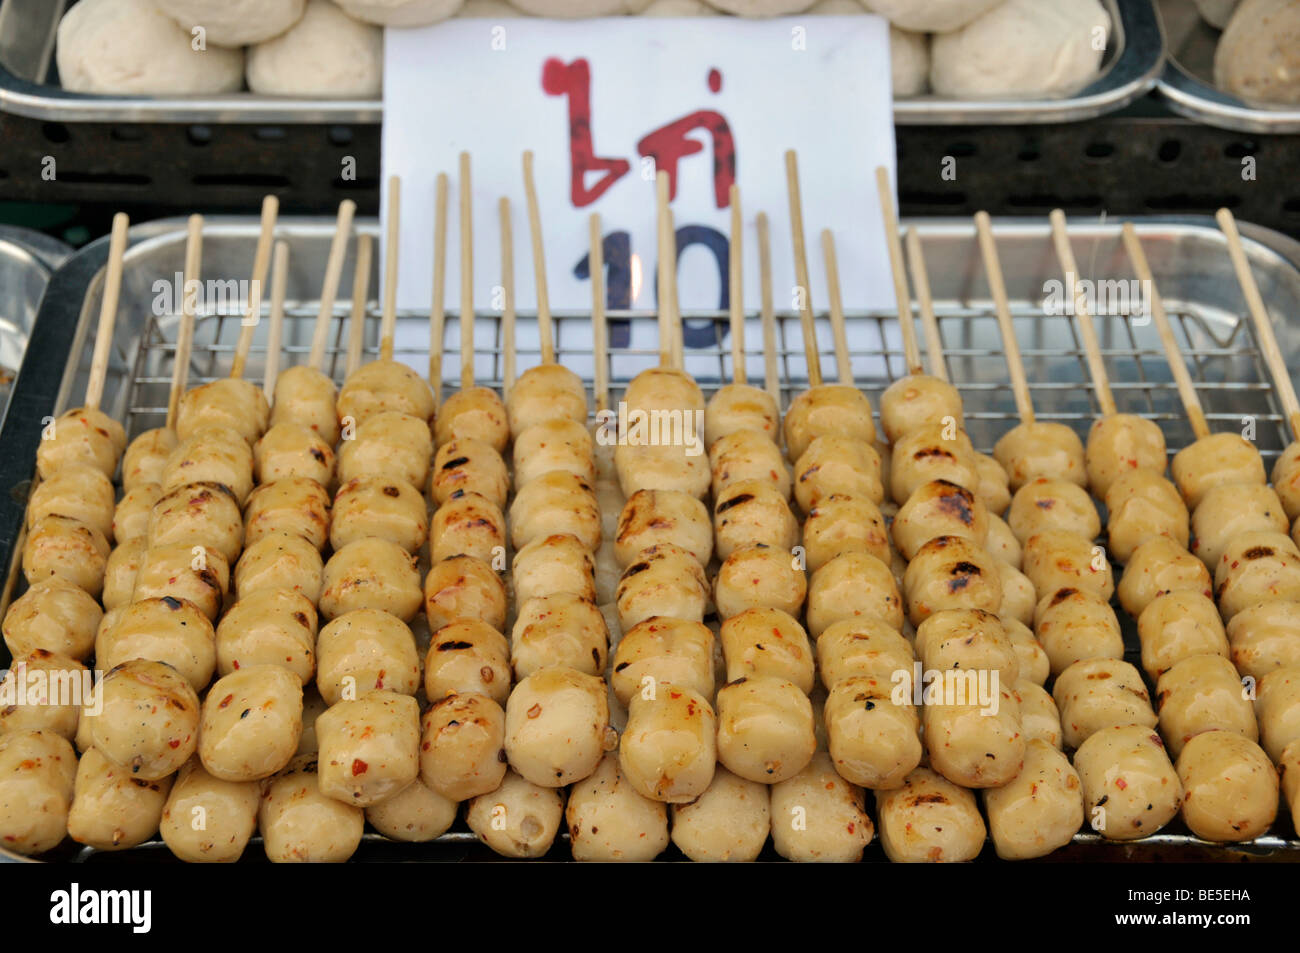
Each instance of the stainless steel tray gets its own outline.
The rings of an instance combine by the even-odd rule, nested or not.
[[[361,124],[382,122],[383,108],[381,101],[290,99],[241,93],[206,97],[135,97],[90,95],[65,91],[57,85],[52,66],[57,25],[64,10],[75,0],[4,0],[0,7],[0,111],[49,121],[82,122]],[[1152,0],[1102,0],[1109,10],[1115,27],[1102,74],[1086,88],[1065,98],[1025,101],[953,100],[927,96],[895,100],[895,121],[906,124],[1046,123],[1083,120],[1120,109],[1153,89],[1162,66],[1165,46]]]
[[[25,354],[39,307],[51,274],[73,252],[70,247],[41,233],[19,228],[0,226],[0,419],[5,415],[14,379]]]
[[[1243,416],[1256,419],[1258,445],[1269,461],[1289,442],[1220,234],[1208,218],[1147,218],[1136,221],[1208,416],[1216,429],[1240,428]],[[18,380],[15,408],[0,432],[0,560],[15,581],[14,544],[23,515],[24,484],[32,475],[41,417],[76,405],[84,391],[101,291],[106,239],[75,255],[55,276],[41,312],[36,340]],[[972,226],[965,218],[906,221],[923,237],[952,380],[963,391],[972,440],[986,451],[1017,419]],[[1046,221],[1000,220],[994,225],[1034,401],[1041,418],[1064,421],[1084,434],[1096,411],[1072,317],[1044,313],[1045,285],[1059,277]],[[174,351],[175,315],[153,315],[154,279],[174,274],[184,264],[184,221],[175,219],[134,228],[103,406],[134,434],[162,422]],[[1154,328],[1120,313],[1098,317],[1100,336],[1120,408],[1159,420],[1174,451],[1192,439]],[[1176,823],[1144,841],[1116,844],[1084,832],[1050,859],[1061,861],[1300,860],[1300,840],[1284,813],[1269,834],[1247,844],[1224,847],[1199,840]],[[1243,224],[1247,248],[1289,366],[1300,358],[1300,242]],[[332,221],[286,219],[279,232],[292,248],[283,367],[301,360],[308,348]],[[874,399],[904,371],[896,317],[874,313],[849,316],[849,339],[857,384]],[[204,276],[236,279],[250,270],[259,224],[252,218],[210,220],[204,236]],[[658,362],[652,314],[615,312],[609,373],[614,399],[635,373]],[[200,313],[190,371],[192,384],[226,375],[239,331],[240,302],[228,302],[221,311]],[[730,376],[724,314],[687,314],[687,367],[708,393]],[[1130,278],[1116,221],[1076,222],[1070,228],[1084,278]],[[357,859],[492,859],[460,825],[431,845],[395,845],[368,834]],[[806,368],[797,315],[778,315],[777,353],[783,404],[806,386]],[[590,380],[593,365],[587,314],[559,314],[556,345],[560,360]],[[475,371],[480,383],[499,387],[502,374],[502,339],[497,315],[478,315]],[[398,315],[396,356],[424,374],[427,368],[428,314],[404,311]],[[168,857],[159,841],[122,854],[105,854],[66,843],[54,856],[64,860],[98,862]],[[334,378],[341,381],[349,288],[345,276],[327,352]],[[520,370],[537,362],[536,332],[528,317],[520,316],[517,335]],[[763,377],[757,317],[749,318],[747,366],[752,381]],[[249,376],[258,378],[266,358],[263,327],[250,355]],[[833,368],[828,321],[818,316],[823,367]],[[372,301],[365,354],[377,354],[377,313]],[[457,349],[457,321],[449,318],[446,348]],[[866,860],[884,860],[878,844],[869,848]],[[358,230],[377,236],[377,224],[366,220]],[[568,853],[558,840],[551,859]]]
[[[1300,132],[1300,106],[1282,106],[1245,102],[1223,91],[1215,85],[1213,64],[1220,32],[1201,19],[1194,5],[1188,0],[1157,0],[1160,14],[1164,20],[1169,52],[1157,89],[1175,112],[1213,126],[1248,132],[1285,134]]]

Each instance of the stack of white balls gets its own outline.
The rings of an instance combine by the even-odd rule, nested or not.
[[[1065,94],[1085,85],[1099,70],[1112,23],[1100,0],[707,0],[510,0],[321,0],[79,0],[63,18],[58,35],[58,68],[64,88],[79,92],[144,95],[219,94],[247,88],[256,93],[293,97],[376,98],[382,90],[382,26],[423,26],[452,17],[532,16],[578,18],[631,14],[674,17],[727,13],[747,17],[774,17],[804,13],[834,15],[877,13],[890,20],[894,94],[902,98],[932,91],[942,96],[966,98],[1024,98]]]

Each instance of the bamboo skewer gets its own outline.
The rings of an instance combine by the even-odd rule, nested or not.
[[[279,209],[278,199],[271,195],[264,197],[261,215],[261,226],[253,264],[248,306],[241,324],[241,330],[230,374],[231,378],[242,378],[260,314],[263,297],[262,289],[266,281],[270,265],[274,231]]]
[[[433,393],[435,410],[441,403],[443,345],[445,333],[445,291],[448,202],[449,182],[445,173],[439,173],[436,180],[433,280],[430,325],[429,381]]]
[[[524,151],[523,166],[536,290],[541,362],[545,364],[555,363],[555,356],[544,251],[537,194],[534,176],[534,157],[532,151]]]
[[[800,301],[800,315],[805,348],[805,357],[810,387],[820,387],[823,381],[811,301],[810,277],[805,246],[800,189],[798,175],[797,156],[794,150],[788,150],[785,155],[787,186],[794,256]]]
[[[517,373],[515,340],[516,330],[516,315],[514,275],[512,215],[510,200],[503,196],[499,202],[499,209],[502,274],[502,320],[501,333],[504,352],[502,370],[503,392],[507,393],[513,388]]]
[[[886,242],[893,281],[905,363],[908,374],[921,374],[923,369],[912,316],[910,291],[903,256],[903,251],[888,172],[884,165],[876,168],[877,189],[886,237]]]
[[[675,219],[672,209],[667,207],[665,216],[666,222],[667,263],[668,311],[669,321],[668,326],[671,336],[672,367],[679,371],[684,371],[684,329],[679,300],[677,280],[677,253]]]
[[[1266,307],[1250,266],[1234,216],[1225,208],[1217,213],[1216,218],[1227,240],[1229,253],[1246,301],[1263,357],[1276,386],[1279,400],[1291,430],[1293,439],[1300,439],[1300,402],[1280,348]]]
[[[743,219],[738,185],[732,184],[729,195],[731,209],[730,224],[730,238],[728,268],[729,276],[729,324],[733,370],[732,374],[734,383],[747,385],[747,372],[744,348],[744,302],[742,273],[743,257]]]
[[[347,347],[346,376],[350,377],[360,367],[364,343],[366,320],[366,308],[369,297],[369,287],[373,253],[373,238],[367,234],[358,237],[356,260],[353,281],[352,305],[349,324],[349,334]]]
[[[264,389],[269,399],[273,396],[275,384],[279,372],[279,368],[289,260],[289,246],[285,241],[275,243],[271,285],[271,300],[268,330],[267,353],[265,368]]]
[[[1101,415],[1106,417],[1116,415],[1118,411],[1101,351],[1094,322],[1079,287],[1079,271],[1067,229],[1066,217],[1062,210],[1056,208],[1049,215],[1057,255],[1064,275],[1071,284],[1069,292],[1073,301],[1088,365]]]
[[[166,427],[174,432],[181,399],[185,391],[194,332],[196,300],[201,267],[204,219],[199,215],[193,215],[189,218],[183,281],[182,312],[175,353],[175,364],[166,419]]]
[[[117,213],[113,220],[103,293],[84,405],[88,409],[94,410],[99,408],[105,386],[113,336],[119,305],[125,254],[130,223],[127,214]]]
[[[459,221],[460,243],[460,346],[461,354],[460,387],[463,392],[474,388],[474,319],[472,197],[471,164],[469,152],[461,152],[459,158]]]
[[[940,329],[934,309],[930,283],[920,237],[914,229],[909,229],[905,240],[910,273],[916,292],[927,353],[929,372],[933,377],[945,382],[950,380],[943,354],[944,350]]]
[[[379,349],[381,361],[392,361],[395,343],[396,299],[399,273],[400,199],[400,179],[393,175],[389,181],[384,263],[385,267]]]
[[[981,211],[975,217],[979,243],[994,303],[1017,409],[1023,424],[1033,424],[1036,419],[1021,355],[1015,333],[1002,271],[988,213]]]
[[[594,396],[597,413],[609,409],[609,382],[607,330],[605,307],[605,291],[603,249],[603,232],[599,214],[593,213],[589,219],[589,270],[592,292],[593,383]]]
[[[840,289],[838,266],[833,236],[829,230],[824,230],[821,237],[826,267],[829,299],[829,309],[839,380],[842,385],[853,386],[854,380]]]
[[[661,170],[656,174],[656,188],[658,263],[657,278],[658,300],[659,358],[661,368],[673,368],[674,336],[671,328],[672,312],[671,303],[670,258],[675,257],[670,245],[670,231],[672,227],[669,217],[668,198],[669,191],[667,173]]]
[[[1160,338],[1185,411],[1196,440],[1210,435],[1210,429],[1183,356],[1174,335],[1143,248],[1132,223],[1125,223],[1122,232],[1123,241],[1138,278],[1150,289],[1153,320]]]
[[[327,342],[329,325],[333,317],[334,306],[343,269],[348,238],[351,231],[356,209],[355,203],[349,199],[340,203],[337,215],[335,232],[331,244],[321,294],[321,299],[308,362],[310,367],[319,367],[323,359]]]
[[[781,400],[781,385],[777,355],[777,346],[771,268],[770,231],[767,217],[764,212],[759,212],[756,220],[758,237],[761,301],[761,321],[763,340],[765,375],[765,387],[779,408]]]

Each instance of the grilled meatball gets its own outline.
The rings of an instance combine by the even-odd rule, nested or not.
[[[137,573],[133,601],[137,602],[151,598],[171,598],[192,603],[211,620],[218,616],[230,587],[230,568],[219,552],[207,552],[203,548],[180,544],[162,547],[151,547],[147,549]]]
[[[331,705],[347,698],[356,698],[371,690],[389,690],[414,695],[421,683],[421,664],[410,628],[400,619],[379,609],[361,608],[340,615],[320,629],[316,646],[317,660],[316,684],[324,701]]]
[[[996,613],[1001,609],[1002,582],[997,563],[981,549],[960,536],[942,536],[931,540],[919,549],[905,571],[903,588],[907,603],[908,615],[914,625],[918,625],[931,613],[952,608],[974,608]]]
[[[1153,421],[1131,414],[1115,414],[1098,418],[1092,425],[1087,438],[1086,459],[1089,486],[1097,498],[1104,499],[1117,478],[1140,469],[1162,476],[1168,463],[1165,439],[1160,427]]]
[[[127,445],[124,429],[120,423],[97,409],[81,407],[66,411],[53,422],[53,430],[41,441],[37,451],[37,470],[42,479],[48,479],[68,467],[88,466],[111,478]],[[124,481],[128,474],[128,467],[125,461],[123,467]]]
[[[102,592],[105,572],[110,551],[109,543],[99,531],[71,517],[52,515],[42,518],[29,529],[22,556],[23,572],[30,585],[56,577],[65,579],[97,598]]]
[[[807,513],[820,499],[833,494],[839,494],[864,498],[878,504],[884,500],[884,496],[879,455],[871,444],[851,438],[834,435],[824,435],[813,439],[794,464],[794,494],[801,508]]]
[[[179,443],[174,431],[166,428],[148,430],[136,437],[127,448],[122,458],[122,476],[123,486],[126,491],[148,484],[161,484],[166,462]]]
[[[778,446],[765,435],[755,430],[736,430],[710,444],[709,456],[712,475],[712,491],[715,498],[732,483],[748,480],[766,480],[785,497],[789,498],[792,486],[789,467]]]
[[[242,599],[261,589],[272,589],[297,591],[314,603],[324,598],[323,587],[329,582],[329,575],[318,550],[305,538],[287,533],[269,534],[245,549],[234,569],[234,588],[238,598]],[[332,567],[340,557],[337,553],[329,560]]]
[[[77,660],[39,648],[28,656],[15,658],[0,684],[0,696],[8,701],[0,711],[0,734],[28,731],[42,731],[57,734],[71,741],[77,736],[82,708],[81,703],[92,691],[89,671]],[[116,723],[121,724],[120,709],[116,714]]]
[[[1134,470],[1120,476],[1112,482],[1105,498],[1108,513],[1107,528],[1109,549],[1113,558],[1126,564],[1138,546],[1154,536],[1166,536],[1183,548],[1189,545],[1189,512],[1175,486],[1161,475],[1151,470]]]
[[[599,609],[590,601],[570,593],[557,593],[547,596],[536,597],[520,605],[511,635],[511,662],[516,679],[521,679],[546,666],[559,664],[590,675],[603,676],[606,664],[609,638],[605,621]]]
[[[1274,669],[1300,664],[1300,602],[1279,601],[1260,603],[1237,613],[1226,623],[1226,635],[1230,646],[1231,660],[1242,675],[1259,679]]]
[[[1218,486],[1205,491],[1191,519],[1191,529],[1195,539],[1192,551],[1214,569],[1231,542],[1241,534],[1249,532],[1273,532],[1287,534],[1290,528],[1284,508],[1276,492],[1268,486],[1249,484]]]
[[[93,747],[85,751],[77,765],[72,802],[67,815],[67,834],[76,842],[101,850],[125,850],[149,840],[158,830],[163,810],[172,785],[171,778],[146,781],[133,775],[130,769],[115,764]],[[60,766],[65,755],[60,753]]]
[[[470,556],[456,556],[431,566],[424,584],[424,608],[430,629],[435,631],[453,620],[462,618],[479,619],[498,631],[504,628],[506,617],[506,590],[501,578],[488,563]]]
[[[936,480],[944,480],[975,492],[980,484],[974,450],[966,433],[955,425],[949,426],[936,423],[906,433],[894,444],[891,460],[890,485],[894,501],[900,505],[904,504],[919,487]]]
[[[316,368],[300,365],[282,370],[275,383],[269,422],[272,428],[284,424],[294,424],[315,432],[328,446],[334,446],[339,440],[339,421],[336,406],[337,390],[332,380]]]
[[[989,828],[998,857],[1013,860],[1045,856],[1070,842],[1083,824],[1083,794],[1079,776],[1064,754],[1045,741],[1033,740],[1026,745],[1025,762],[1020,774],[1006,786],[982,792],[989,819]]]
[[[1198,735],[1189,741],[1177,758],[1176,769],[1184,792],[1182,818],[1195,835],[1211,841],[1226,842],[1248,842],[1267,832],[1276,817],[1279,792],[1278,773],[1257,744],[1230,731],[1211,730]]]
[[[675,443],[627,443],[616,446],[614,454],[619,484],[624,495],[628,497],[643,489],[681,491],[702,498],[708,494],[711,480],[710,467],[702,445],[682,445]]]
[[[716,500],[714,508],[714,526],[718,558],[725,560],[732,552],[750,545],[761,544],[788,551],[792,550],[799,538],[799,524],[783,496],[764,482],[748,481],[734,484]]]
[[[628,721],[621,734],[619,749],[620,766],[624,776],[640,794],[654,800],[677,804],[690,802],[705,793],[712,780],[717,760],[716,743],[717,727],[716,716],[705,696],[684,686],[664,685],[648,697],[642,693],[634,694],[630,700]]]
[[[890,536],[880,509],[869,500],[839,495],[831,495],[820,500],[808,513],[803,526],[803,545],[807,568],[814,572],[839,555],[851,552],[865,553],[887,563],[891,559]]]
[[[71,465],[55,472],[38,484],[29,497],[25,523],[29,529],[45,516],[56,515],[72,518],[93,528],[111,542],[113,538],[115,494],[111,480],[100,470],[86,465]]]
[[[719,765],[707,790],[692,802],[672,805],[672,841],[689,859],[699,862],[743,862],[756,860],[766,842],[770,829],[770,800],[767,786],[740,778]]]
[[[364,832],[365,814],[362,808],[325,795],[320,789],[316,754],[297,757],[266,785],[258,816],[258,827],[262,834],[267,857],[271,862],[341,863],[350,858],[359,846]]]
[[[286,533],[303,537],[319,550],[323,548],[327,540],[331,514],[331,500],[324,486],[308,478],[294,477],[259,486],[250,495],[244,510],[244,544],[249,547],[270,535]]]
[[[584,425],[572,420],[556,420],[538,424],[519,434],[514,443],[513,452],[514,469],[517,485],[522,486],[548,472],[559,470],[571,473],[589,484],[594,484],[596,477],[593,438]]]
[[[179,443],[167,459],[160,482],[165,494],[187,485],[207,482],[225,485],[233,494],[241,507],[253,488],[253,455],[249,446],[235,430],[207,428],[195,432]]]
[[[923,485],[916,490],[895,516],[891,526],[894,544],[905,559],[912,559],[925,543],[939,536],[959,536],[969,539],[978,547],[983,547],[987,538],[989,521],[986,508],[973,492],[948,481],[938,480]]]
[[[217,670],[223,676],[239,669],[259,664],[278,664],[295,673],[305,685],[315,675],[317,620],[316,607],[301,593],[265,588],[236,603],[218,623],[215,640]]]
[[[1188,590],[1179,590],[1158,596],[1145,607],[1138,618],[1138,634],[1141,645],[1142,666],[1148,677],[1154,680],[1181,660],[1190,656],[1213,653],[1229,658],[1230,650],[1223,623],[1214,603],[1204,594]]]
[[[753,607],[776,608],[793,615],[798,613],[807,593],[807,580],[799,562],[786,550],[779,550],[759,544],[735,551],[723,562],[714,580],[713,595],[719,616],[724,619]]]
[[[903,604],[897,584],[889,567],[874,557],[863,553],[846,553],[835,558],[813,573],[808,589],[808,629],[815,639],[832,624],[850,619],[863,617],[880,619],[901,631],[903,618]]]
[[[930,769],[919,767],[909,775],[902,786],[892,790],[876,792],[876,800],[881,844],[887,857],[894,863],[959,863],[973,860],[982,850],[986,837],[986,829],[973,794]]]
[[[874,828],[865,808],[865,793],[839,776],[825,752],[818,752],[800,772],[771,786],[771,809],[773,842],[778,855],[795,862],[850,863],[859,861],[865,848],[873,838]]]
[[[708,510],[702,501],[687,493],[668,490],[641,490],[630,497],[619,515],[614,551],[620,566],[627,568],[644,550],[661,543],[673,544],[691,553],[702,566],[707,566],[713,554],[713,529]]]
[[[125,607],[111,624],[100,631],[95,642],[96,664],[105,671],[135,659],[150,659],[171,666],[187,680],[195,692],[201,692],[208,686],[216,666],[216,639],[210,619],[192,603],[174,598],[145,598]]]
[[[585,384],[577,374],[559,364],[543,364],[526,369],[516,380],[506,397],[506,406],[511,433],[517,437],[532,426],[554,420],[570,420],[585,424],[588,416],[588,405]]]
[[[401,412],[389,411],[371,415],[346,432],[337,459],[338,481],[343,482],[366,476],[382,478],[400,477],[415,487],[424,487],[429,477],[433,446],[432,438],[424,418]]]
[[[3,619],[3,638],[13,657],[21,657],[41,649],[83,660],[92,652],[96,632],[102,617],[102,611],[93,598],[81,588],[62,578],[56,576],[30,586],[26,592],[11,604]]]
[[[589,777],[574,785],[570,792],[565,814],[574,859],[580,861],[629,862],[654,860],[669,844],[667,805],[647,798],[638,793],[621,771],[617,754],[605,754]]]
[[[301,682],[295,674],[277,665],[260,665],[241,669],[224,676],[212,685],[203,704],[198,750],[205,769],[215,777],[228,781],[250,781],[269,777],[287,765],[294,756],[302,733],[303,694]]]
[[[163,495],[162,487],[156,483],[146,483],[126,491],[114,510],[112,525],[112,536],[119,545],[135,539],[143,539],[146,535],[149,516],[153,506]]]
[[[624,570],[619,583],[616,598],[621,628],[626,631],[639,622],[658,615],[694,621],[703,619],[708,600],[708,585],[703,569],[691,554],[679,547],[664,543],[643,551],[637,560]]]
[[[51,732],[38,731],[16,732],[0,734],[0,837],[8,850],[27,856],[42,854],[57,847],[68,835],[69,812],[74,798],[74,781],[79,769],[76,754],[66,739]]]
[[[177,545],[200,545],[220,553],[227,563],[235,562],[243,548],[244,536],[243,519],[239,504],[229,489],[223,485],[211,483],[197,483],[179,487],[160,498],[151,511],[147,527],[147,542],[150,547]]]
[[[197,757],[192,757],[179,771],[165,804],[160,821],[160,832],[163,840],[176,858],[187,862],[230,863],[239,859],[256,829],[261,790],[258,782],[229,782],[214,777],[205,770]]]
[[[1107,728],[1139,725],[1153,730],[1158,722],[1140,673],[1133,666],[1121,660],[1101,658],[1083,660],[1075,663],[1059,675],[1053,687],[1053,697],[1059,708],[1066,746],[1077,749],[1093,734]]]
[[[335,552],[324,568],[318,605],[322,616],[330,620],[355,609],[372,608],[389,612],[405,622],[411,620],[420,609],[423,599],[416,559],[395,544],[384,540],[366,539],[355,541]]]
[[[509,644],[504,636],[481,621],[461,619],[445,626],[435,632],[424,662],[424,686],[426,695],[432,702],[451,694],[477,692],[487,695],[499,704],[504,704],[510,692],[511,674]]]
[[[1258,741],[1259,729],[1254,709],[1243,688],[1242,680],[1229,660],[1217,653],[1185,657],[1161,675],[1155,688],[1159,707],[1159,727],[1171,756],[1177,759],[1190,739],[1203,732],[1215,729],[1231,731],[1252,742]]]
[[[721,386],[709,400],[705,409],[705,442],[710,449],[721,439],[739,432],[751,432],[762,436],[774,446],[779,437],[780,416],[776,400],[766,391],[750,385],[734,383]]]
[[[319,746],[318,765],[320,791],[328,796],[363,807],[378,803],[398,793],[416,780],[419,774],[420,724],[419,706],[413,697],[377,689],[357,699],[340,701],[318,717],[316,725]]]
[[[795,618],[779,610],[761,608],[748,610],[726,620],[721,626],[720,639],[726,666],[726,681],[731,682],[743,677],[772,675],[794,682],[804,693],[810,693],[814,686],[814,655],[805,631]]]
[[[577,476],[563,471],[552,471],[519,488],[509,510],[509,520],[512,544],[518,549],[537,539],[564,533],[576,536],[588,550],[594,551],[599,548],[602,534],[600,511],[590,485]]]
[[[707,699],[712,698],[714,691],[714,638],[712,632],[701,623],[664,616],[650,618],[626,629],[615,650],[610,683],[615,696],[625,708],[636,694],[654,695],[665,685],[676,685],[688,688]]]
[[[183,441],[197,431],[208,428],[234,429],[249,444],[254,443],[267,429],[270,409],[266,396],[261,387],[245,379],[229,377],[194,387],[181,396],[176,423],[177,436]]]
[[[510,439],[510,432],[505,405],[495,391],[485,387],[475,387],[461,390],[449,397],[441,409],[434,428],[435,444],[440,447],[456,438],[470,438],[491,446],[498,454],[503,453]]]
[[[428,423],[434,420],[435,400],[431,388],[413,369],[394,361],[377,360],[359,367],[345,382],[337,398],[337,414],[340,422],[346,425],[348,417],[358,427],[372,416],[392,411],[408,414]],[[421,485],[422,480],[411,482]]]
[[[424,498],[419,490],[399,479],[357,478],[341,486],[335,498],[330,529],[330,542],[335,551],[354,541],[370,537],[388,540],[400,546],[408,552],[415,553],[422,547],[428,535],[428,518]]]
[[[788,456],[791,461],[798,460],[816,437],[830,435],[852,438],[870,444],[875,440],[875,431],[870,404],[865,395],[852,386],[832,384],[812,388],[796,396],[788,408],[784,422],[784,429]]]
[[[1026,541],[1021,569],[1030,579],[1040,597],[1062,588],[1073,588],[1090,593],[1105,601],[1109,600],[1115,589],[1111,566],[1106,559],[1104,549],[1088,538],[1068,531],[1051,530],[1035,534]]]
[[[564,534],[558,534],[534,540],[517,551],[512,562],[511,572],[516,602],[523,603],[536,596],[560,592],[571,592],[595,602],[596,598],[594,579],[594,562],[591,554],[575,536]]]
[[[1053,675],[1058,675],[1076,662],[1086,659],[1120,659],[1124,653],[1123,637],[1118,619],[1110,605],[1091,593],[1067,587],[1045,595],[1038,603],[1034,615],[1034,630],[1048,657]]]
[[[1256,447],[1237,433],[1217,433],[1199,440],[1175,454],[1171,466],[1172,476],[1189,508],[1195,510],[1206,492],[1216,486],[1247,484],[1263,485],[1267,482],[1262,460]]]
[[[875,790],[884,790],[900,786],[921,761],[923,750],[919,734],[920,718],[910,698],[898,705],[891,696],[891,690],[869,677],[850,677],[839,682],[831,690],[825,704],[824,718],[829,739],[829,752],[837,772],[852,784]]]
[[[1039,477],[1072,482],[1082,486],[1088,481],[1083,443],[1070,427],[1058,423],[1038,421],[1019,424],[997,441],[993,455],[1009,474],[1011,490],[1016,490],[1031,480]]]
[[[493,791],[470,800],[466,814],[466,823],[480,840],[498,854],[514,858],[531,858],[545,855],[553,844],[564,816],[565,805],[563,793],[556,789],[535,785],[507,769],[503,782]]]
[[[752,781],[775,784],[795,776],[807,766],[816,749],[812,707],[808,697],[793,683],[771,675],[738,680],[725,685],[717,692],[717,759],[732,773]]]
[[[1057,530],[1072,532],[1087,538],[1097,538],[1101,529],[1100,518],[1087,492],[1076,483],[1038,478],[1023,485],[1015,494],[1006,520],[1022,544],[1038,532]]]
[[[333,482],[336,458],[333,448],[315,431],[295,423],[281,423],[269,429],[253,447],[255,478],[260,485],[291,478],[306,478],[328,488]]]
[[[521,681],[511,693],[506,706],[506,729],[505,748],[511,767],[523,777],[541,786],[560,787],[583,780],[595,772],[605,752],[613,749],[617,741],[610,726],[606,685],[601,679],[560,667],[551,667],[539,671]]]
[[[928,425],[943,423],[946,416],[958,421],[963,420],[963,403],[960,394],[953,385],[934,376],[923,374],[911,374],[894,382],[883,393],[880,400],[881,425],[886,437],[891,443],[895,443],[906,433]]]
[[[1235,614],[1260,602],[1300,600],[1300,551],[1286,534],[1248,531],[1235,537],[1225,550],[1215,574],[1215,594],[1225,621],[1230,621]]]
[[[499,787],[506,774],[506,765],[502,756],[505,734],[505,713],[497,702],[483,693],[467,692],[449,695],[435,701],[425,713],[421,722],[420,775],[424,784],[444,798],[459,801],[490,793]]]

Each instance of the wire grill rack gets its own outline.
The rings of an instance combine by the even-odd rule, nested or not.
[[[1217,322],[1192,309],[1176,308],[1169,315],[1213,429],[1254,429],[1254,439],[1269,464],[1291,439],[1249,321]],[[1019,420],[1006,379],[1006,366],[994,313],[986,307],[958,307],[938,312],[947,372],[964,397],[968,429],[976,446],[985,452]],[[1023,307],[1012,309],[1038,417],[1070,424],[1083,435],[1099,412],[1075,317]],[[1119,408],[1160,422],[1173,453],[1194,439],[1153,324],[1143,315],[1119,314],[1094,318]],[[150,317],[133,360],[124,420],[131,435],[163,423],[175,352],[175,314]],[[881,392],[906,372],[895,314],[853,314],[846,318],[855,382],[877,405]],[[651,312],[610,312],[611,342],[607,361],[611,400],[616,401],[630,378],[658,361],[656,320]],[[698,312],[685,315],[685,365],[707,395],[734,378],[726,314]],[[196,384],[228,375],[243,314],[237,306],[197,315],[189,383]],[[809,384],[799,316],[785,312],[775,316],[777,385],[783,407]],[[475,333],[476,383],[500,389],[504,378],[505,348],[501,315],[478,314]],[[594,363],[589,315],[558,314],[555,339],[557,359],[591,382]],[[424,373],[428,371],[428,316],[404,311],[398,315],[395,358]],[[281,368],[307,360],[309,330],[316,318],[316,307],[301,304],[286,310],[286,330],[308,328],[283,350]],[[334,315],[323,369],[339,383],[344,380],[348,316],[342,307]],[[746,370],[750,383],[765,384],[759,319],[751,316],[746,327]],[[534,316],[517,317],[516,361],[520,370],[539,362]],[[827,380],[835,373],[828,316],[817,317],[819,348]],[[361,361],[376,359],[379,314],[372,306],[367,313],[367,342]],[[258,380],[266,361],[265,341],[258,339],[249,357],[249,377]],[[448,315],[446,354],[459,353],[459,330],[454,315]],[[446,394],[460,385],[454,378],[443,383]],[[449,355],[443,366],[458,366]]]

